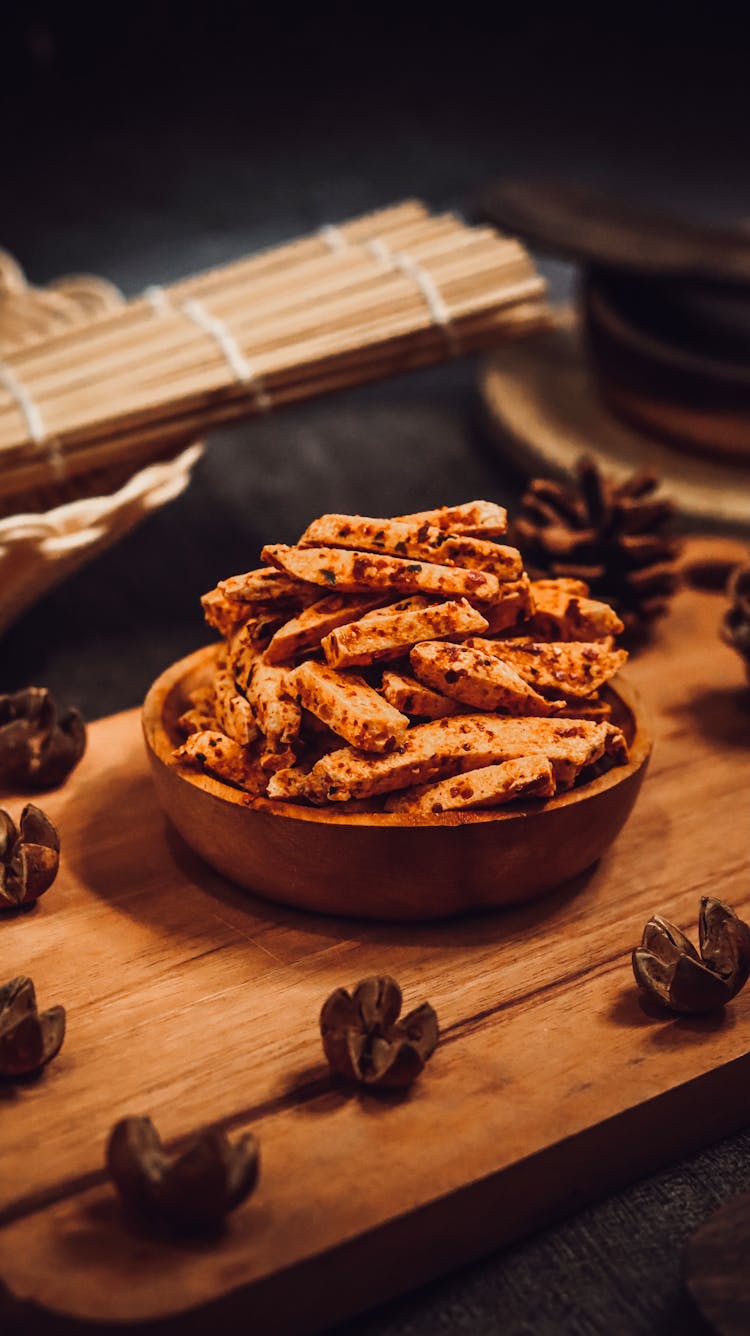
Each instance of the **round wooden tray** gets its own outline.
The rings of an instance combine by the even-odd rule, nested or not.
[[[546,803],[534,802],[508,809],[417,818],[397,814],[343,815],[335,811],[253,798],[172,758],[173,749],[182,739],[176,722],[188,703],[188,693],[207,681],[217,647],[208,646],[168,668],[151,687],[142,709],[144,733],[160,805],[189,846],[213,867],[236,884],[272,900],[309,910],[377,919],[428,919],[525,901],[543,894],[592,865],[617,835],[631,811],[643,780],[652,743],[635,693],[621,678],[610,692],[614,720],[623,728],[630,745],[630,762]]]
[[[683,517],[693,526],[746,534],[750,528],[750,465],[705,458],[676,449],[621,422],[601,399],[583,348],[579,321],[571,308],[561,309],[552,328],[493,355],[483,366],[480,384],[491,442],[505,463],[510,462],[524,474],[572,479],[580,456],[593,453],[605,471],[620,479],[643,467],[654,470]]]

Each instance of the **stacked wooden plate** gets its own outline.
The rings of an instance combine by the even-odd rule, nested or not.
[[[616,468],[650,464],[662,474],[691,518],[750,525],[750,229],[737,225],[726,229],[667,217],[592,192],[559,187],[503,184],[488,188],[480,202],[480,211],[543,249],[576,261],[582,266],[580,311],[561,317],[556,338],[543,338],[526,347],[527,357],[498,360],[485,377],[484,388],[492,418],[526,446],[529,468],[567,472],[574,453],[595,450]],[[548,374],[552,346],[562,358],[563,375]]]

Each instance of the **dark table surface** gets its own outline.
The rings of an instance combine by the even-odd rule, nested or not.
[[[667,27],[645,44],[638,33],[579,28],[542,5],[540,22],[519,20],[487,30],[470,20],[457,32],[433,14],[430,29],[401,19],[397,44],[385,10],[361,29],[341,32],[342,13],[285,28],[284,14],[239,20],[232,6],[219,6],[208,28],[189,4],[176,39],[168,6],[130,7],[130,20],[108,37],[71,10],[66,24],[52,18],[55,6],[11,6],[13,63],[2,106],[6,131],[0,199],[0,243],[15,253],[37,283],[72,269],[108,274],[128,294],[405,196],[420,195],[435,207],[460,206],[479,182],[499,173],[594,181],[704,216],[750,216],[745,133],[747,92],[733,35]],[[43,683],[93,717],[137,704],[163,666],[207,640],[197,598],[220,577],[252,566],[264,541],[293,541],[311,517],[327,509],[387,515],[480,495],[513,503],[519,487],[484,437],[473,364],[461,363],[303,406],[214,435],[189,491],[37,605],[0,642],[0,689]],[[738,1135],[514,1247],[337,1330],[339,1336],[425,1336],[429,1333],[603,1333],[689,1332],[701,1329],[680,1289],[681,1254],[688,1234],[725,1198],[750,1186],[750,1132]],[[555,296],[570,290],[571,274],[563,265],[543,263]]]

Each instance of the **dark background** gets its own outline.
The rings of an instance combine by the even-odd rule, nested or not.
[[[747,50],[739,6],[655,6],[641,19],[635,7],[601,6],[596,15],[564,5],[412,7],[192,4],[0,4],[0,239],[39,284],[65,271],[88,270],[112,277],[128,294],[414,193],[438,208],[463,206],[480,183],[495,176],[531,176],[593,184],[702,218],[750,218]],[[389,514],[482,495],[512,502],[519,485],[487,440],[470,363],[462,363],[307,405],[215,435],[188,493],[37,605],[0,642],[0,690],[33,682],[50,686],[91,717],[137,704],[160,669],[205,639],[197,598],[221,576],[253,566],[263,541],[293,541],[312,516],[326,509]],[[696,1326],[679,1293],[680,1253],[687,1234],[719,1200],[750,1184],[749,1136],[743,1135],[542,1235],[351,1327],[365,1336],[423,1336],[435,1332],[571,1333],[692,1331]],[[569,292],[572,274],[563,264],[543,262],[555,296]]]

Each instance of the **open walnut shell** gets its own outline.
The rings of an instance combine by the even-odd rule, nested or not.
[[[38,1013],[33,982],[28,977],[18,976],[0,988],[0,1076],[13,1078],[30,1075],[39,1071],[60,1051],[65,1035],[65,1009],[59,1005]]]
[[[0,696],[0,784],[24,788],[47,789],[58,787],[84,754],[86,742],[86,727],[78,710],[70,709],[59,716],[57,706],[50,692],[42,688],[30,687],[17,692]]]
[[[34,902],[49,889],[56,877],[59,865],[60,840],[56,828],[42,810],[28,803],[23,810],[18,829],[7,812],[0,808],[0,909],[14,909]]]
[[[723,1006],[741,990],[750,974],[750,929],[729,906],[712,897],[702,897],[699,919],[699,936],[700,954],[681,931],[658,915],[654,915],[645,926],[641,945],[633,951],[632,962],[636,980],[643,993],[673,1011],[684,1014],[703,1014]]]
[[[112,1128],[106,1152],[107,1169],[124,1203],[142,1212],[157,1216],[178,1230],[214,1228],[249,1196],[257,1182],[259,1170],[259,1146],[255,1137],[248,1133],[232,1144],[220,1129],[210,1128],[198,1135],[180,1155],[172,1156],[165,1151],[156,1128],[150,1118],[130,1116],[121,1120]]]
[[[403,997],[399,985],[390,976],[375,976],[359,982],[351,995],[343,988],[337,989],[326,1001],[321,1011],[320,1026],[325,1055],[333,1071],[345,1078],[366,1085],[392,1089],[405,1088],[420,1074],[438,1043],[438,1021],[434,1009],[426,1002],[399,1020]]]

